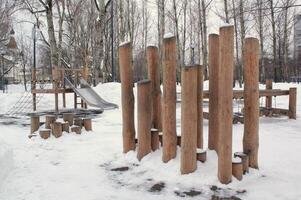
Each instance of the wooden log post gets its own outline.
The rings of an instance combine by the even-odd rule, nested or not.
[[[172,159],[176,157],[177,144],[176,123],[176,68],[177,66],[176,37],[166,37],[163,42],[164,46],[163,65],[163,98],[162,111],[163,145],[163,154],[162,158],[163,162],[167,162]]]
[[[138,145],[137,156],[138,160],[140,160],[145,156],[151,152],[151,104],[152,106],[151,97],[151,89],[152,85],[150,80],[143,80],[137,83],[138,107],[137,105],[138,113],[137,111],[138,124]]]
[[[217,34],[210,34],[209,37],[209,92],[209,111],[208,134],[208,148],[211,150],[216,150],[217,152],[218,142],[218,136],[220,133],[220,128],[221,120],[219,110],[220,110],[219,106],[220,104],[219,94],[220,96],[219,89],[220,84],[219,82],[221,77],[221,73],[220,69],[221,65],[219,63],[219,35]]]
[[[297,98],[296,100],[297,96],[297,88],[289,88],[289,108],[288,117],[291,119],[296,119],[296,110]]]
[[[75,113],[63,113],[63,119],[64,121],[68,121],[69,122],[69,126],[72,126],[74,123],[74,119]]]
[[[197,117],[198,115],[197,122],[197,148],[203,148],[203,110],[203,77],[204,77],[203,73],[204,69],[203,66],[199,65],[201,66],[197,66],[198,71],[197,74],[198,74],[197,79]]]
[[[238,152],[234,153],[234,158],[238,157],[242,160],[243,168],[243,172],[244,174],[249,172],[249,159],[248,155],[244,154],[246,153],[241,152]]]
[[[182,82],[182,93],[181,100],[182,98],[181,113],[181,172],[183,174],[193,173],[196,169],[196,161],[197,139],[197,131],[198,125],[197,127],[198,119],[198,109],[196,109],[197,105],[198,97],[198,66],[191,66],[187,67],[183,67],[181,80]]]
[[[82,129],[83,123],[83,119],[81,118],[74,118],[74,123],[73,124],[81,127]]]
[[[43,130],[39,130],[39,134],[41,138],[46,139],[48,139],[49,138],[51,134],[51,130],[49,129],[41,129]]]
[[[122,123],[123,145],[123,153],[126,153],[132,150],[135,150],[135,137],[134,114],[134,103],[133,84],[133,80],[132,57],[132,49],[130,43],[124,43],[119,48],[119,57],[120,71],[121,85],[122,107],[122,119],[123,125]]]
[[[197,149],[196,158],[197,160],[203,162],[204,164],[205,160],[206,162],[207,156],[206,150],[204,150],[199,148]]]
[[[71,132],[75,132],[77,134],[81,134],[81,127],[76,125],[73,125],[71,128]]]
[[[157,129],[153,129],[155,128],[151,129],[151,147],[152,151],[157,151],[155,150],[159,149],[159,130]]]
[[[83,121],[84,127],[86,131],[92,131],[92,119],[90,118],[84,118]]]
[[[177,146],[180,146],[181,148],[181,135],[177,135]]]
[[[53,136],[57,138],[62,136],[62,124],[59,122],[54,122],[52,125],[52,134],[55,135]]]
[[[68,121],[64,122],[62,124],[62,131],[65,132],[69,133],[70,132],[70,128],[69,123]]]
[[[236,179],[241,180],[242,180],[243,170],[243,165],[241,159],[237,157],[238,158],[234,158],[232,162],[232,174]]]
[[[243,152],[249,156],[249,163],[250,167],[254,168],[258,168],[258,157],[259,135],[258,133],[259,129],[259,69],[259,43],[258,39],[254,38],[246,38],[243,52],[244,74],[244,108],[245,106],[244,113],[244,125],[243,148]]]
[[[267,96],[266,98],[265,105],[266,103],[266,108],[272,108],[272,96]],[[266,79],[266,89],[268,90],[273,89],[273,80],[271,79]]]
[[[57,118],[56,115],[46,115],[45,118],[45,128],[47,129],[51,129],[51,125],[55,122]]]
[[[231,182],[232,176],[232,119],[233,114],[232,101],[233,93],[232,88],[233,84],[234,48],[234,26],[224,26],[220,28],[220,42],[219,51],[220,75],[220,79],[218,83],[218,94],[219,102],[218,111],[220,115],[221,119],[218,123],[220,123],[220,130],[222,133],[218,134],[218,178],[222,184],[227,184]]]
[[[40,116],[36,115],[32,115],[31,118],[31,132],[30,132],[31,134],[35,132],[39,129],[40,125]]]
[[[161,113],[162,115],[161,100],[160,77],[159,62],[158,48],[154,46],[150,46],[148,47],[147,48],[147,55],[148,73],[148,77],[151,81],[152,85],[152,127],[159,130],[160,131],[162,131],[162,118]]]

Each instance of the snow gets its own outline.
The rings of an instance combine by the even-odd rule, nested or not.
[[[130,41],[125,41],[121,43],[120,43],[119,47],[129,44],[130,44]]]
[[[224,23],[220,25],[220,28],[229,27],[233,26],[233,24],[228,23]]]
[[[165,33],[164,38],[164,39],[168,39],[174,37],[174,34],[169,32],[167,33]]]
[[[122,129],[120,83],[109,83],[101,84],[94,88],[98,94],[106,100],[119,105],[119,109],[106,111],[97,118],[92,119],[93,132],[87,132],[83,129],[81,135],[63,133],[63,137],[57,138],[51,137],[45,141],[38,136],[28,139],[30,127],[23,124],[30,123],[28,119],[14,120],[12,124],[5,123],[11,119],[0,119],[0,200],[56,200],[83,199],[88,200],[103,199],[160,200],[167,199],[172,200],[181,198],[175,193],[181,193],[194,189],[202,193],[193,199],[211,199],[212,195],[227,197],[234,196],[243,199],[274,199],[278,200],[287,199],[301,199],[300,183],[301,175],[301,161],[298,156],[291,152],[301,152],[301,102],[301,84],[276,83],[272,86],[276,89],[287,89],[291,87],[298,87],[297,120],[289,120],[286,116],[272,118],[260,117],[259,170],[251,169],[249,173],[243,176],[243,180],[239,181],[234,178],[229,185],[223,185],[218,182],[217,173],[217,156],[215,151],[207,150],[207,159],[205,163],[197,162],[197,172],[186,175],[180,175],[180,148],[177,149],[177,157],[167,163],[162,162],[162,148],[146,156],[139,162],[136,157],[136,153],[132,151],[126,154],[122,154]],[[9,93],[5,94],[0,93],[1,108],[0,113],[7,111],[23,94],[23,86],[9,86]],[[233,152],[242,152],[243,124],[235,124],[233,128]],[[45,95],[38,106],[39,111],[54,108],[53,101],[53,95]],[[282,96],[273,101],[279,108],[288,108],[288,96]],[[149,192],[153,185],[158,183],[164,183],[165,187],[160,192]],[[177,103],[177,133],[180,134],[181,108]],[[204,149],[207,149],[207,141],[208,121],[204,119]],[[67,95],[67,106],[72,107],[73,95]],[[129,167],[124,171],[113,170],[122,167]],[[204,90],[208,89],[208,82],[204,82]],[[239,104],[234,100],[234,112]],[[208,110],[208,104],[204,103],[204,108]],[[182,88],[178,87],[176,91],[180,92]],[[264,104],[264,100],[260,100],[260,104]],[[134,90],[135,96],[137,92],[135,86]],[[261,90],[265,87],[260,85]]]
[[[241,163],[242,162],[241,158],[237,157],[233,158],[232,157],[232,162],[235,163]]]

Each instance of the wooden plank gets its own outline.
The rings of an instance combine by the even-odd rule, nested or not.
[[[59,93],[73,93],[73,90],[69,88],[67,89],[57,88],[59,89],[34,89],[30,92],[33,94],[42,93],[48,94]]]

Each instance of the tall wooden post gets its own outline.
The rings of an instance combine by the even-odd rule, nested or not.
[[[62,69],[61,72],[61,78],[62,76],[61,81],[63,85],[64,90],[66,89],[65,84],[65,69]],[[65,91],[62,93],[63,108],[66,108],[66,95]]]
[[[133,84],[133,80],[132,57],[132,51],[131,44],[129,43],[125,43],[120,46],[119,49],[120,76],[121,80],[121,86],[122,104],[123,134],[123,152],[126,153],[131,150],[135,150],[135,137],[134,114],[134,103]]]
[[[152,100],[152,93],[151,88],[152,90],[152,85],[150,80],[145,80],[138,82],[138,93],[137,91],[138,97],[138,111],[137,115],[138,121],[138,144],[137,157],[140,161],[143,157],[151,152],[151,110],[153,108],[149,105],[152,105],[151,98]]]
[[[198,114],[197,123],[197,148],[203,148],[203,84],[204,70],[203,66],[199,65],[197,67],[197,116]]]
[[[36,79],[37,81],[36,76],[36,69],[32,69],[32,88],[33,90],[36,89]],[[33,101],[33,111],[36,111],[36,105],[37,107],[36,102],[36,93],[32,93]]]
[[[220,128],[221,120],[219,110],[220,110],[219,105],[220,105],[219,92],[221,73],[221,71],[219,61],[219,35],[217,34],[210,34],[209,37],[209,111],[208,144],[208,148],[211,150],[218,150],[218,136],[220,133]]]
[[[176,75],[177,59],[176,48],[177,50],[176,43],[176,37],[168,37],[163,40],[164,46],[163,69],[163,106],[162,104],[163,118],[162,122],[163,128],[163,154],[162,158],[163,162],[167,162],[172,159],[176,157],[177,140],[176,129]]]
[[[267,108],[272,108],[272,96],[267,96],[266,99],[266,103],[265,101],[266,107]],[[266,89],[272,89],[273,87],[273,80],[271,79],[267,79],[266,82]]]
[[[160,77],[159,62],[158,48],[154,46],[150,46],[148,47],[147,48],[147,56],[148,72],[148,76],[151,81],[152,85],[152,122],[153,128],[160,130],[158,131],[162,131],[162,120],[161,113],[162,115],[161,100]]]
[[[198,88],[199,90],[198,83],[198,66],[194,66],[190,67],[183,67],[181,80],[182,82],[182,88],[181,95],[182,100],[181,111],[181,174],[193,173],[196,169],[196,154],[197,144],[198,122],[198,117],[199,113],[197,112],[200,110],[195,108],[198,106]]]
[[[254,38],[246,38],[243,52],[244,74],[244,108],[245,106],[244,115],[244,126],[243,147],[243,152],[249,156],[249,163],[250,167],[254,168],[258,168],[258,155],[259,137],[258,133],[259,129],[259,72],[259,43],[258,39]]]
[[[296,101],[297,95],[297,88],[290,88],[289,91],[289,111],[288,115],[290,119],[296,119],[296,108],[297,104],[296,106],[297,100]]]
[[[234,26],[225,26],[220,28],[220,34],[219,61],[221,66],[220,69],[220,81],[218,82],[219,86],[219,97],[221,105],[219,107],[219,111],[221,116],[220,127],[219,127],[222,132],[218,135],[218,177],[221,183],[226,184],[231,183],[232,173],[232,114],[233,116],[232,103],[233,91],[232,87],[233,85],[234,47]]]

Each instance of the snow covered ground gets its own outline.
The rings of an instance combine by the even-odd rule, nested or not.
[[[161,163],[161,149],[145,157],[141,162],[137,161],[135,153],[122,154],[122,139],[121,132],[122,128],[121,109],[106,111],[97,118],[93,119],[93,132],[84,132],[80,135],[70,134],[64,134],[59,140],[52,137],[47,140],[36,137],[28,139],[30,127],[25,125],[28,119],[19,120],[14,124],[0,123],[0,200],[68,200],[75,199],[84,200],[129,199],[145,199],[168,200],[185,198],[189,199],[220,199],[217,197],[228,197],[228,199],[301,199],[301,161],[299,153],[301,149],[301,85],[293,84],[275,84],[273,88],[286,89],[290,87],[298,87],[297,120],[290,120],[286,117],[268,118],[260,117],[260,137],[259,160],[260,170],[251,170],[240,183],[233,176],[233,181],[228,185],[223,185],[218,182],[217,175],[217,158],[215,152],[209,151],[207,163],[198,163],[198,168],[195,173],[184,176],[180,174],[179,160],[180,148],[177,158],[166,164]],[[10,86],[8,94],[0,94],[0,113],[7,111],[23,95],[22,86]],[[96,91],[105,99],[120,106],[120,86],[117,82],[96,86]],[[236,124],[233,129],[233,152],[242,150],[243,124]],[[38,106],[40,110],[53,108],[53,96],[45,95]],[[277,97],[276,101],[277,107],[288,108],[288,97]],[[180,106],[177,107],[178,134],[180,134]],[[204,120],[205,141],[207,141],[208,120]],[[71,94],[68,98],[68,106],[73,107]],[[0,118],[0,122],[7,121]],[[209,87],[205,83],[205,88]]]

